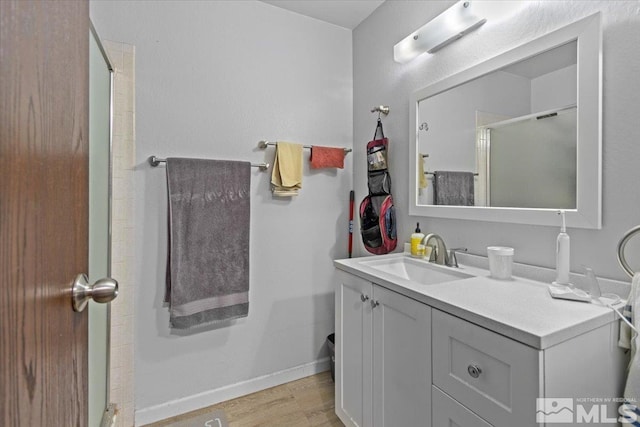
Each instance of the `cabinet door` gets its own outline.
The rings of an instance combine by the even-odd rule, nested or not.
[[[536,398],[541,395],[542,353],[537,350],[491,331],[446,313],[434,309],[432,317],[433,327],[433,384],[491,424],[498,426],[506,426],[531,427],[536,426]]]
[[[475,414],[434,386],[432,387],[432,400],[433,422],[434,427],[444,426],[457,427],[493,427]]]
[[[430,348],[431,342],[430,307],[404,296],[381,287],[374,285],[373,332],[373,427],[396,427],[400,426],[427,427],[431,425],[431,363]]]
[[[368,427],[372,425],[372,416],[371,399],[372,395],[371,374],[372,369],[371,362],[372,337],[371,312],[372,284],[365,280],[349,274],[338,271],[338,285],[336,289],[336,338],[335,379],[336,383],[335,406],[336,413],[345,425],[350,426]]]

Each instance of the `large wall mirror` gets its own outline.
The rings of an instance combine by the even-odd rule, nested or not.
[[[601,43],[600,14],[595,14],[516,48],[414,93],[411,100],[410,215],[547,225],[558,225],[557,210],[566,210],[569,227],[601,228]]]

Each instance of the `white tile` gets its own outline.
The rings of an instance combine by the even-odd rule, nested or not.
[[[134,415],[132,407],[132,405],[126,405],[123,409],[122,419],[121,417],[123,427],[132,427],[134,424]]]
[[[112,338],[111,392],[113,401],[118,404],[119,410],[117,425],[132,427],[134,422],[133,331],[134,324],[133,307],[134,292],[133,285],[133,208],[133,169],[136,165],[135,144],[135,47],[124,43],[108,42],[108,50],[116,68],[114,94],[114,127],[113,150],[114,158],[112,187],[113,191],[112,246],[112,271],[120,282],[121,288],[120,296],[112,304],[113,319],[111,328]]]
[[[122,113],[126,111],[131,111],[127,108],[129,108],[129,100],[127,94],[123,92],[120,88],[121,84],[118,84],[118,90],[114,90],[114,101],[113,105],[114,109],[114,113],[119,114],[117,113]]]
[[[122,374],[123,370],[123,366],[119,366],[114,368],[111,374],[111,378],[113,386],[113,387],[118,389],[120,397],[121,399],[124,394],[123,379]]]
[[[111,372],[115,372],[116,369],[118,369],[122,368],[122,361],[121,352],[114,348],[114,351],[112,351],[110,356],[111,358]],[[113,346],[113,339],[112,341],[112,348]]]
[[[114,42],[106,40],[102,40],[103,45],[108,53],[109,57],[112,62],[114,67],[118,69],[122,68],[124,62],[123,59],[123,53],[122,44],[118,42]]]
[[[124,356],[123,360],[127,362],[127,364],[133,363],[132,362],[134,358],[133,347],[134,349],[133,344],[126,344],[122,346],[122,352]]]
[[[135,119],[136,115],[135,111],[135,107],[134,105],[134,110],[131,114],[132,120],[131,118],[133,125],[132,132],[131,136],[135,142],[136,135],[135,128]],[[134,98],[135,100],[135,97]]]
[[[134,54],[135,52],[135,46],[130,44],[125,43],[121,43],[121,48],[124,54],[125,53]]]
[[[124,120],[123,127],[124,125],[123,131],[123,135],[128,136],[132,136],[134,133],[134,113],[130,111],[128,112],[124,112],[123,115]]]
[[[127,124],[127,120],[128,120],[126,116],[132,113],[127,113],[121,112],[123,113],[114,113],[113,118],[114,121],[113,126],[114,137],[120,137],[130,135],[125,132],[128,129]]]
[[[122,148],[121,152],[122,160],[122,164],[125,174],[125,176],[130,173],[134,165],[134,159],[133,150],[131,149],[132,141],[130,137],[124,137],[121,143]]]

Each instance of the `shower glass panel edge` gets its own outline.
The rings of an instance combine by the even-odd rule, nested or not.
[[[111,277],[111,190],[113,109],[113,67],[92,22],[90,28],[89,75],[90,120],[89,131],[89,275],[91,284],[101,277]],[[89,314],[89,427],[100,426],[109,401],[110,331],[110,304],[97,304],[89,303]]]

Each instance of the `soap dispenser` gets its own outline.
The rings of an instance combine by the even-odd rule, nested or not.
[[[420,227],[418,222],[415,231],[411,236],[411,255],[415,257],[423,256],[425,254],[420,254],[419,247],[422,243],[423,238],[424,239],[425,235],[421,232]]]
[[[561,209],[558,213],[561,217],[562,224],[560,232],[557,237],[556,254],[556,279],[554,284],[559,285],[572,286],[569,280],[570,266],[570,238],[566,231],[566,224],[565,211]]]

